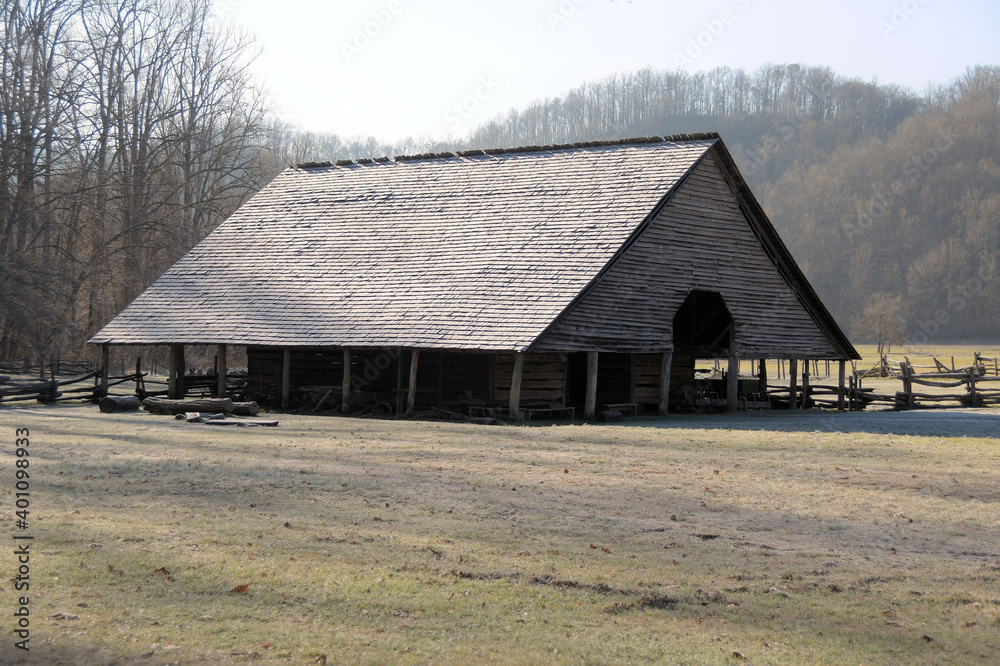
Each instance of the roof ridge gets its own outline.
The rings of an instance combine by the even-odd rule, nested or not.
[[[369,165],[375,163],[407,162],[436,159],[464,158],[507,155],[604,147],[707,140],[720,139],[719,132],[705,132],[703,133],[681,134],[662,136],[649,136],[610,140],[603,140],[545,145],[531,145],[505,148],[473,149],[453,152],[425,153],[406,155],[398,155],[393,158],[381,157],[374,160],[367,158],[337,160],[334,165],[329,162],[306,162],[294,165],[299,169],[308,169],[335,166]]]

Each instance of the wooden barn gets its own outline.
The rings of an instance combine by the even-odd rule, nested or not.
[[[615,408],[663,412],[692,405],[695,359],[727,359],[724,402],[732,411],[763,376],[740,384],[739,359],[839,360],[842,389],[845,361],[860,358],[799,269],[746,184],[718,134],[508,149],[300,165],[287,169],[165,273],[89,342],[108,345],[171,345],[171,393],[183,396],[184,345],[218,345],[223,364],[228,346],[247,346],[249,382],[264,390],[279,386],[286,404],[292,387],[330,387],[346,412],[359,400],[382,400],[402,414],[432,407],[501,413],[512,418],[594,416],[596,410]]]

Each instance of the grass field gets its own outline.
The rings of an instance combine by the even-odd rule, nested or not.
[[[314,663],[324,654],[330,663],[998,663],[1000,651],[1000,412],[746,414],[641,420],[619,426],[568,425],[517,427],[284,416],[278,429],[234,429],[188,424],[143,413],[103,416],[94,406],[0,408],[4,466],[0,479],[8,537],[0,595],[5,623],[0,661],[46,663]],[[14,431],[31,429],[31,653],[13,650],[14,572]]]

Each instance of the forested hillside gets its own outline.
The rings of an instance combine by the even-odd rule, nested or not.
[[[309,133],[278,123],[248,70],[256,49],[251,39],[215,21],[208,0],[145,0],[114,4],[101,0],[38,0],[28,3],[2,2],[4,47],[0,67],[0,358],[84,353],[86,339],[287,164],[306,161],[699,132],[719,130],[756,193],[821,296],[855,337],[873,337],[875,320],[899,343],[995,337],[1000,333],[1000,269],[996,266],[1000,237],[1000,67],[978,67],[939,89],[925,93],[842,78],[828,69],[776,64],[753,72],[724,68],[696,75],[646,70],[585,84],[560,97],[541,101],[486,122],[459,144],[430,143],[418,137],[393,146],[373,139]]]

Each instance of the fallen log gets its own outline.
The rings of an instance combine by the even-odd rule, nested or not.
[[[214,412],[233,413],[236,404],[230,399],[223,398],[177,399],[170,399],[154,397],[149,397],[142,401],[142,408],[153,414],[164,415],[173,415],[191,412]]]
[[[142,404],[138,398],[133,396],[106,396],[100,400],[98,405],[101,413],[117,413],[135,411],[139,410]]]
[[[259,412],[259,405],[255,402],[252,401],[248,402],[234,402],[234,408],[231,413],[238,416],[256,416]]]

